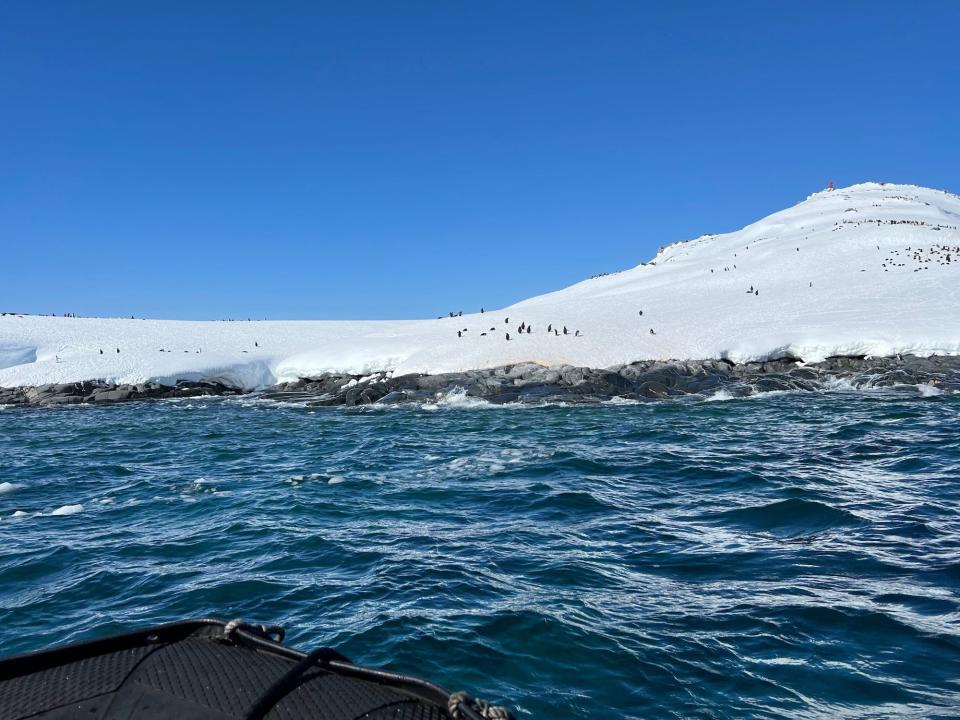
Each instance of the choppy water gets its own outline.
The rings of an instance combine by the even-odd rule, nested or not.
[[[960,396],[836,392],[768,396],[744,400],[580,407],[496,408],[445,406],[334,410],[219,400],[0,412],[0,651],[4,654],[186,616],[214,615],[283,623],[293,646],[334,645],[358,662],[412,672],[454,689],[466,688],[540,718],[625,717],[951,717],[960,709]]]

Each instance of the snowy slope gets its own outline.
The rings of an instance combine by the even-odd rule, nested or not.
[[[95,379],[127,383],[151,380],[213,379],[248,389],[329,371],[363,374],[380,370],[435,373],[496,366],[524,361],[602,367],[643,359],[691,359],[728,358],[738,362],[790,355],[812,362],[831,355],[960,354],[960,196],[914,186],[868,183],[812,195],[807,200],[733,233],[703,237],[667,246],[650,262],[625,271],[590,280],[498,310],[452,318],[411,321],[353,322],[329,321],[196,322],[8,316],[0,317],[0,387]],[[546,332],[548,325],[570,330],[566,336]],[[517,334],[521,321],[533,325],[532,333]]]

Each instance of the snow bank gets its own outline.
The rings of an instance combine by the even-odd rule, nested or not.
[[[652,261],[483,314],[417,321],[347,322],[198,322],[10,316],[0,317],[0,387],[99,379],[117,383],[211,379],[234,387],[257,388],[332,371],[363,375],[379,371],[439,373],[525,362],[603,367],[644,359],[729,359],[739,363],[788,355],[812,362],[834,355],[960,354],[960,197],[915,186],[868,183],[814,194],[806,200],[733,233],[706,236],[665,246]],[[532,325],[532,332],[518,333],[520,322]]]

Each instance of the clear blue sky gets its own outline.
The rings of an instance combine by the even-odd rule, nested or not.
[[[916,183],[960,192],[960,2],[661,2],[383,2],[70,2],[3,2],[0,23],[0,310],[184,318],[417,318],[502,305],[648,259],[661,244],[706,233],[732,230],[802,199],[831,180],[841,185],[872,179]]]

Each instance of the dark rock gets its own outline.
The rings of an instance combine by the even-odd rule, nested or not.
[[[640,361],[605,369],[565,366],[550,368],[533,363],[521,363],[490,369],[432,375],[412,374],[390,377],[384,373],[368,379],[339,373],[281,383],[263,392],[260,397],[283,402],[299,402],[314,406],[348,406],[433,401],[454,389],[495,404],[551,402],[584,403],[603,401],[613,397],[660,399],[694,393],[707,394],[723,389],[736,396],[775,390],[817,390],[829,379],[844,378],[855,386],[905,387],[924,383],[946,390],[960,390],[960,357],[929,357],[900,356],[889,358],[831,357],[820,363],[804,365],[792,356],[738,365],[726,360],[683,361]],[[0,405],[60,405],[81,403],[111,403],[142,399],[188,397],[237,394],[244,391],[212,381],[183,381],[172,387],[154,383],[118,385],[97,381],[43,385],[35,387],[0,388]]]
[[[647,381],[642,383],[638,389],[638,394],[648,398],[664,398],[669,396],[669,389],[664,385],[655,381]]]

